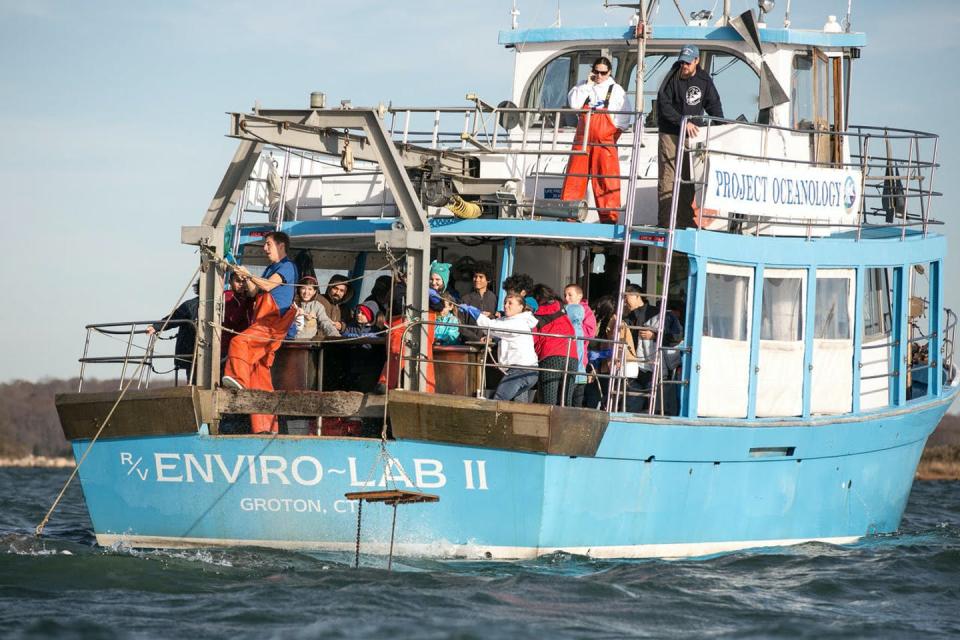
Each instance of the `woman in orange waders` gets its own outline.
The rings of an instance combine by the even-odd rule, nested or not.
[[[284,232],[270,232],[265,238],[264,251],[271,263],[261,277],[253,276],[244,266],[237,267],[236,272],[244,279],[249,295],[257,295],[254,307],[254,319],[249,327],[231,340],[222,383],[225,387],[239,389],[243,388],[273,391],[271,369],[275,354],[288,334],[296,315],[296,308],[293,304],[294,286],[298,279],[296,267],[286,256],[289,239]],[[251,419],[252,433],[277,433],[278,427],[276,415],[252,414]]]
[[[561,200],[584,200],[589,176],[591,183],[600,221],[607,223],[618,223],[621,202],[620,197],[620,167],[617,149],[615,145],[623,131],[630,126],[632,119],[630,114],[610,114],[606,111],[633,111],[622,87],[611,76],[612,64],[608,58],[601,57],[594,61],[588,81],[573,88],[568,95],[570,107],[592,111],[587,139],[587,154],[570,155],[561,194]],[[580,116],[573,147],[574,151],[582,149],[587,114]]]

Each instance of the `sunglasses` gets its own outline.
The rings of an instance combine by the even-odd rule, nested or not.
[[[593,69],[592,72],[598,75],[607,75],[611,72],[608,70],[600,71],[602,70]]]

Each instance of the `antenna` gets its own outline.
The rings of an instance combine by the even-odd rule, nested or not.
[[[848,0],[847,12],[843,22],[844,31],[850,34],[851,30],[851,20],[852,4],[852,0]]]
[[[511,17],[511,25],[512,30],[518,30],[518,20],[520,13],[519,9],[517,7],[517,1],[513,0],[513,4],[512,9],[510,13]]]
[[[791,23],[790,15],[791,5],[791,0],[786,0],[785,14],[784,19],[784,28],[789,30]]]
[[[556,19],[555,24],[557,28],[562,27],[561,12],[561,0],[557,0],[557,4]]]

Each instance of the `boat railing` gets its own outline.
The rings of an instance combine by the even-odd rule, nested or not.
[[[899,229],[902,239],[910,228],[926,234],[930,226],[944,224],[931,216],[933,197],[943,195],[933,189],[933,182],[938,163],[938,135],[915,130],[861,126],[853,126],[845,131],[793,128],[704,116],[703,132],[695,138],[688,138],[683,127],[679,137],[677,166],[686,170],[673,194],[676,202],[680,189],[694,187],[696,194],[698,228],[753,235],[798,235],[798,228],[808,237],[836,231],[853,232],[859,241],[865,228],[887,227]],[[820,220],[805,207],[797,216],[785,216],[771,207],[769,214],[704,209],[711,161],[721,162],[728,159],[777,165],[782,168],[800,170],[807,168],[845,170],[859,177],[859,195],[849,194],[859,200],[859,207],[841,219]]]
[[[859,238],[867,227],[895,227],[904,238],[910,228],[924,232],[941,221],[932,218],[933,182],[937,166],[938,136],[915,130],[860,126],[841,131],[762,124],[704,116],[700,135],[691,139],[681,130],[677,167],[687,167],[679,188],[697,192],[697,228],[741,234],[811,236],[847,231]],[[617,178],[644,194],[635,201],[633,225],[656,225],[657,150],[654,144],[656,131],[643,129],[644,113],[633,111],[607,111],[612,115],[629,115],[634,129],[612,144],[595,143],[577,132],[588,129],[599,112],[567,108],[523,108],[507,104],[494,107],[471,95],[469,106],[385,107],[379,112],[386,132],[393,141],[414,189],[430,215],[474,217],[483,213],[522,219],[541,217],[587,220],[592,212],[602,213],[584,193],[581,201],[561,202],[566,178],[581,178],[587,183],[601,173],[569,173],[568,160],[600,145],[615,148],[622,168]],[[265,146],[239,201],[240,223],[245,212],[266,214],[279,228],[283,221],[307,219],[392,218],[398,215],[394,199],[361,129],[330,130],[299,123],[298,127],[325,137],[313,149]],[[854,200],[844,215],[822,216],[804,205],[788,215],[773,207],[762,213],[703,209],[710,160],[754,161],[789,171],[802,168],[843,170],[858,179],[848,195]],[[235,116],[238,128],[257,140],[254,125],[265,127],[275,123],[293,126],[266,113]],[[476,207],[471,215],[462,215],[464,199]],[[625,204],[609,212],[627,220]],[[654,138],[634,147],[631,137]]]
[[[489,105],[474,96],[467,96],[473,105],[450,107],[390,107],[380,112],[385,126],[408,170],[425,174],[425,180],[413,184],[422,197],[428,181],[439,177],[431,174],[428,164],[433,162],[446,179],[456,182],[456,195],[472,201],[491,200],[505,217],[583,217],[590,208],[586,199],[576,207],[551,207],[549,200],[560,201],[560,184],[565,175],[567,157],[589,153],[588,136],[576,136],[578,119],[583,115],[583,128],[588,130],[596,111],[566,108],[527,108]],[[395,218],[396,206],[376,159],[366,153],[362,131],[342,130],[337,143],[330,142],[324,152],[285,147],[265,147],[240,199],[240,212],[269,215],[270,222],[322,218]],[[644,114],[632,111],[605,111],[612,116],[627,115],[636,122]],[[631,144],[624,140],[607,145],[629,155]],[[589,180],[601,175],[589,172],[575,175]],[[443,198],[429,205],[442,208],[448,203]],[[621,162],[626,163],[630,156],[620,155]]]
[[[954,368],[956,364],[954,360],[956,332],[957,324],[957,315],[952,309],[944,308],[945,318],[941,348],[941,357],[943,365],[943,369],[946,373],[950,383],[957,379],[958,372]]]
[[[413,376],[425,377],[419,368],[429,365],[444,365],[475,368],[477,375],[475,394],[477,398],[485,397],[488,367],[508,368],[541,373],[555,373],[561,376],[559,395],[560,406],[566,406],[567,391],[576,381],[578,376],[585,377],[599,388],[604,408],[609,411],[628,410],[630,397],[649,398],[651,391],[628,384],[636,377],[626,375],[628,360],[647,370],[652,370],[653,359],[644,357],[638,351],[635,357],[629,356],[626,342],[622,340],[585,336],[574,336],[537,331],[527,331],[497,327],[469,325],[471,329],[482,330],[484,338],[480,341],[485,346],[478,362],[467,362],[430,357],[415,354],[405,355],[401,349],[400,362],[414,362]],[[567,347],[567,358],[577,359],[581,343],[584,354],[591,350],[600,354],[594,365],[589,358],[584,370],[541,366],[505,365],[488,361],[494,357],[491,346],[496,338],[496,334],[524,335],[565,340]],[[421,327],[450,326],[435,320],[416,320],[405,325],[399,334],[393,329],[394,339],[398,337],[405,346],[410,344],[411,332]],[[668,379],[658,379],[661,390],[659,397],[663,399],[662,386],[667,385],[686,385],[688,380],[672,375],[681,371],[679,366],[667,371]],[[677,354],[689,350],[684,343],[663,349]],[[398,379],[400,389],[404,387],[403,380],[405,369],[401,364]],[[619,366],[613,366],[612,358],[619,358]],[[664,408],[661,403],[659,414],[664,415]]]
[[[167,370],[158,370],[156,365],[162,362],[179,360],[194,363],[196,359],[196,340],[192,353],[156,353],[160,341],[173,340],[177,335],[163,336],[158,332],[149,333],[147,329],[157,324],[157,320],[140,320],[105,323],[87,324],[83,353],[79,361],[81,365],[77,392],[82,392],[88,365],[120,365],[119,389],[123,389],[129,374],[136,377],[136,389],[149,389],[152,374],[165,375],[176,371],[177,367]],[[122,353],[99,356],[90,356],[92,340],[99,335],[124,345]],[[195,329],[196,323],[190,320],[176,320],[172,319],[166,322],[166,329],[176,328],[191,324]],[[146,344],[137,344],[140,336],[147,336]],[[192,368],[188,373],[188,381],[193,378]]]

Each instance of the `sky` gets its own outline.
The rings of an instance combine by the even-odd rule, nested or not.
[[[226,136],[228,111],[248,111],[257,100],[266,108],[306,108],[310,91],[326,91],[329,105],[349,98],[355,106],[461,104],[469,91],[494,104],[510,95],[513,53],[497,45],[498,31],[510,29],[511,0],[322,1],[198,2],[0,0],[0,112],[5,122],[6,153],[0,154],[0,212],[9,237],[0,258],[3,274],[17,283],[9,303],[0,305],[0,382],[76,376],[87,323],[152,319],[162,315],[177,298],[198,263],[193,248],[179,244],[181,226],[199,224],[237,144]],[[951,109],[959,103],[960,4],[952,0],[854,0],[852,29],[867,32],[868,44],[854,72],[850,123],[921,129],[942,135],[936,187],[945,194],[934,203],[933,216],[948,220],[960,199],[960,142]],[[551,26],[559,15],[563,26],[627,24],[629,10],[603,8],[602,1],[518,1],[520,28]],[[847,0],[792,0],[793,27],[821,28],[828,14],[845,15]],[[960,309],[960,287],[952,278],[960,272],[960,229],[948,224],[947,305]],[[672,2],[663,0],[653,25],[680,23]],[[720,5],[722,0],[680,0],[685,12]],[[767,23],[780,27],[786,2],[779,0]],[[754,2],[732,0],[734,14],[755,6]]]

